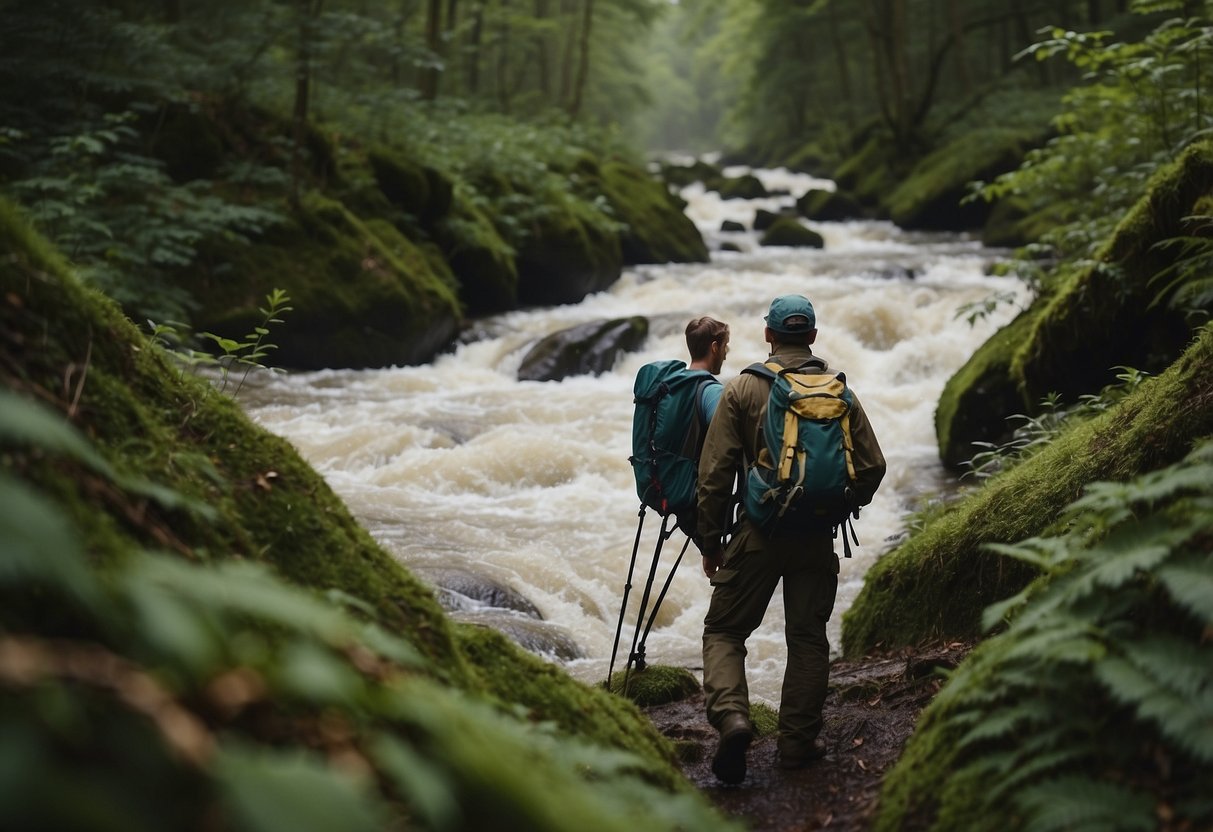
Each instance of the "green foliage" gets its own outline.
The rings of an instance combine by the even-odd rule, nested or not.
[[[1154,829],[1160,817],[1170,826],[1201,828],[1213,823],[1213,806],[1207,799],[1207,785],[1213,775],[1213,651],[1207,639],[1213,610],[1184,580],[1206,589],[1213,576],[1209,547],[1213,518],[1213,442],[1205,442],[1179,463],[1126,482],[1095,483],[1062,514],[1057,536],[1031,539],[998,550],[1041,567],[1044,574],[1023,593],[986,611],[986,626],[1003,630],[974,651],[933,702],[884,789],[878,829],[898,828],[908,814],[931,818],[930,829],[966,829],[991,817],[1007,818],[1009,829]],[[940,789],[921,788],[923,783],[944,784]]]
[[[966,465],[967,469],[963,475],[986,479],[1028,458],[1036,451],[1046,446],[1062,432],[1072,420],[1088,419],[1113,407],[1136,389],[1149,374],[1122,365],[1116,376],[1118,383],[1106,386],[1097,394],[1083,394],[1073,406],[1063,407],[1059,395],[1054,392],[1042,399],[1036,415],[1016,414],[1007,419],[1015,426],[1009,439],[1001,443],[975,442],[974,446],[985,449],[974,455]]]
[[[1022,167],[984,186],[983,195],[994,200],[1014,196],[1026,200],[1030,211],[1048,210],[1058,224],[1042,238],[1059,256],[1075,260],[1090,260],[1126,209],[1138,199],[1150,174],[1213,126],[1213,109],[1207,93],[1213,81],[1213,24],[1203,10],[1194,16],[1165,19],[1139,42],[1112,41],[1113,33],[1105,31],[1079,32],[1052,27],[1047,37],[1020,53],[1041,62],[1059,55],[1082,73],[1083,82],[1063,98],[1064,111],[1054,121],[1059,135],[1042,148],[1029,153]],[[1181,10],[1181,3],[1136,3],[1133,9],[1141,14]]]
[[[268,369],[272,372],[278,368],[267,368],[262,362],[277,345],[267,340],[270,325],[282,323],[281,314],[291,311],[289,295],[283,290],[275,287],[266,297],[266,307],[258,307],[258,311],[262,316],[261,322],[240,341],[226,338],[207,332],[200,335],[213,341],[223,353],[216,360],[221,372],[219,393],[225,393],[233,364],[243,366],[243,372],[232,394],[232,399],[237,397],[250,371],[254,369]]]

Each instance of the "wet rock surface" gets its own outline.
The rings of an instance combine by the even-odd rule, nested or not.
[[[663,734],[682,746],[684,775],[724,812],[755,832],[784,832],[819,829],[860,831],[870,829],[883,776],[896,763],[920,713],[943,684],[937,669],[954,669],[972,645],[954,643],[834,662],[824,711],[825,727],[822,737],[829,749],[829,755],[801,770],[779,769],[775,735],[757,738],[747,754],[747,776],[739,786],[722,786],[710,770],[718,736],[705,719],[703,695],[644,710]]]

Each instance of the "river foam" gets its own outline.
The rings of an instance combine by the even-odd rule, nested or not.
[[[833,185],[792,173],[758,171],[770,187],[788,187],[792,193],[759,201],[724,201],[694,185],[684,191],[690,214],[712,245],[733,239],[743,252],[714,252],[712,263],[645,266],[629,270],[609,289],[574,305],[511,312],[478,323],[480,337],[425,366],[287,375],[255,386],[245,403],[254,419],[290,440],[332,485],[372,534],[403,564],[422,570],[446,566],[471,570],[513,588],[536,606],[547,625],[573,641],[583,658],[563,662],[574,675],[594,683],[605,678],[636,532],[638,505],[629,464],[633,375],[648,360],[686,356],[682,332],[687,320],[704,313],[731,323],[732,344],[723,379],[767,356],[762,318],[771,297],[796,291],[812,298],[820,321],[817,351],[848,375],[874,426],[890,464],[886,482],[856,525],[862,544],[842,566],[838,600],[830,627],[831,642],[837,646],[841,616],[862,586],[863,575],[898,534],[918,500],[946,480],[938,462],[933,426],[935,404],[946,380],[980,344],[1018,311],[1005,305],[972,326],[957,316],[958,308],[1003,291],[1026,301],[1026,290],[1014,279],[986,275],[997,254],[960,235],[910,235],[884,222],[813,223],[826,239],[825,250],[762,248],[751,232],[718,232],[724,217],[749,223],[757,207],[774,210],[791,205],[803,189]],[[621,356],[612,372],[554,383],[518,382],[514,375],[528,347],[553,332],[594,319],[648,315],[651,333],[642,351]],[[692,547],[678,571],[647,644],[648,661],[699,667],[702,623],[710,591]],[[762,626],[750,640],[749,673],[753,696],[777,706],[784,658],[781,600],[778,593]],[[625,661],[660,520],[648,513],[616,667]],[[665,545],[656,592],[684,539],[677,533]]]

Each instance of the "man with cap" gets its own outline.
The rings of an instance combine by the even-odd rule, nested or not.
[[[780,703],[778,749],[781,768],[801,768],[828,753],[820,735],[829,673],[829,647],[825,628],[834,606],[839,566],[830,531],[766,537],[743,515],[727,545],[734,479],[756,458],[762,442],[760,432],[771,384],[762,376],[744,372],[726,384],[705,441],[699,467],[698,508],[703,570],[714,586],[703,634],[704,687],[708,720],[721,736],[711,767],[719,780],[732,785],[743,781],[746,773],[746,752],[754,736],[745,671],[746,639],[760,625],[777,584],[782,578],[788,655]],[[815,311],[807,297],[786,294],[772,300],[766,318],[765,339],[771,347],[769,360],[783,367],[800,367],[814,357],[811,347],[817,336]],[[850,415],[856,480],[853,491],[857,506],[870,502],[886,470],[885,459],[857,396]]]

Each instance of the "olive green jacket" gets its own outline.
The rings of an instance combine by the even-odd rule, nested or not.
[[[749,373],[742,373],[725,384],[718,406],[708,429],[700,459],[697,489],[698,505],[698,536],[706,553],[720,550],[723,537],[729,532],[735,477],[742,475],[759,453],[759,429],[764,417],[771,384],[767,380]],[[870,502],[886,471],[886,461],[859,399],[855,396],[850,422],[853,445],[852,457],[856,475],[854,491],[859,506]],[[785,367],[801,365],[814,355],[808,346],[778,345],[768,359]]]

